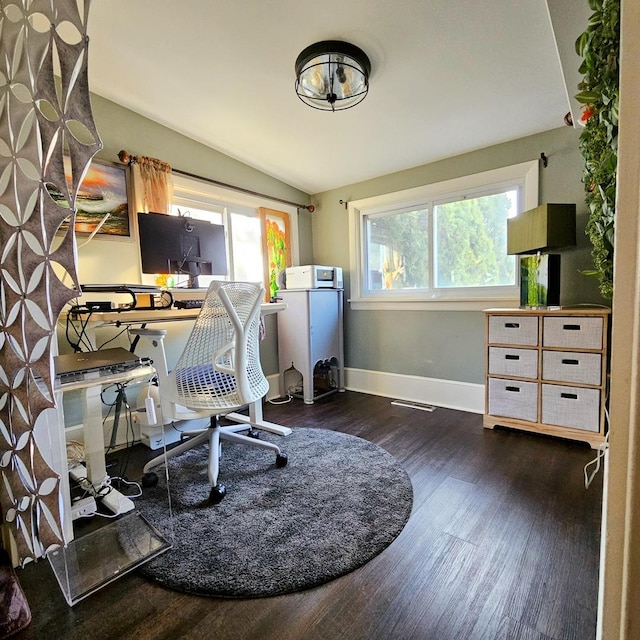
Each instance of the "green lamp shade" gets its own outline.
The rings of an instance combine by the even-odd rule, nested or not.
[[[544,204],[507,220],[507,253],[510,255],[542,252],[576,245],[576,204]]]

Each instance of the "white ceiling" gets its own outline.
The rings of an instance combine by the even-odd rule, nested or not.
[[[328,0],[318,3],[307,0],[177,0],[93,0],[89,20],[89,76],[90,90],[311,194],[339,187],[561,126],[569,104],[546,1],[542,0]],[[372,60],[369,96],[356,108],[335,113],[314,110],[302,103],[294,93],[294,62],[303,47],[325,39],[346,40],[362,48]],[[144,154],[132,139],[130,151]]]

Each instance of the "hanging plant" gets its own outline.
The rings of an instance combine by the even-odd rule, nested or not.
[[[589,216],[586,232],[591,242],[594,269],[584,273],[598,277],[602,295],[606,298],[611,298],[613,293],[613,264],[618,135],[620,10],[620,0],[589,0],[589,6],[593,11],[586,29],[576,41],[576,50],[582,61],[579,71],[583,76],[576,99],[583,105],[581,121],[585,126],[580,136],[579,147],[585,162],[583,176]]]

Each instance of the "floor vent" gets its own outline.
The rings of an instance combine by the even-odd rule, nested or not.
[[[421,403],[408,401],[395,400],[390,403],[393,405],[406,407],[420,410],[425,411],[432,412],[436,410],[436,406],[424,404]]]

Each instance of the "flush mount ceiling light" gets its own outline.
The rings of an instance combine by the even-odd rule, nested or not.
[[[369,87],[368,83],[371,67],[369,58],[359,47],[345,42],[331,40],[316,43],[304,49],[298,57],[295,64],[296,80],[296,93],[303,102],[316,109],[336,111],[350,108],[361,102],[366,97]]]

